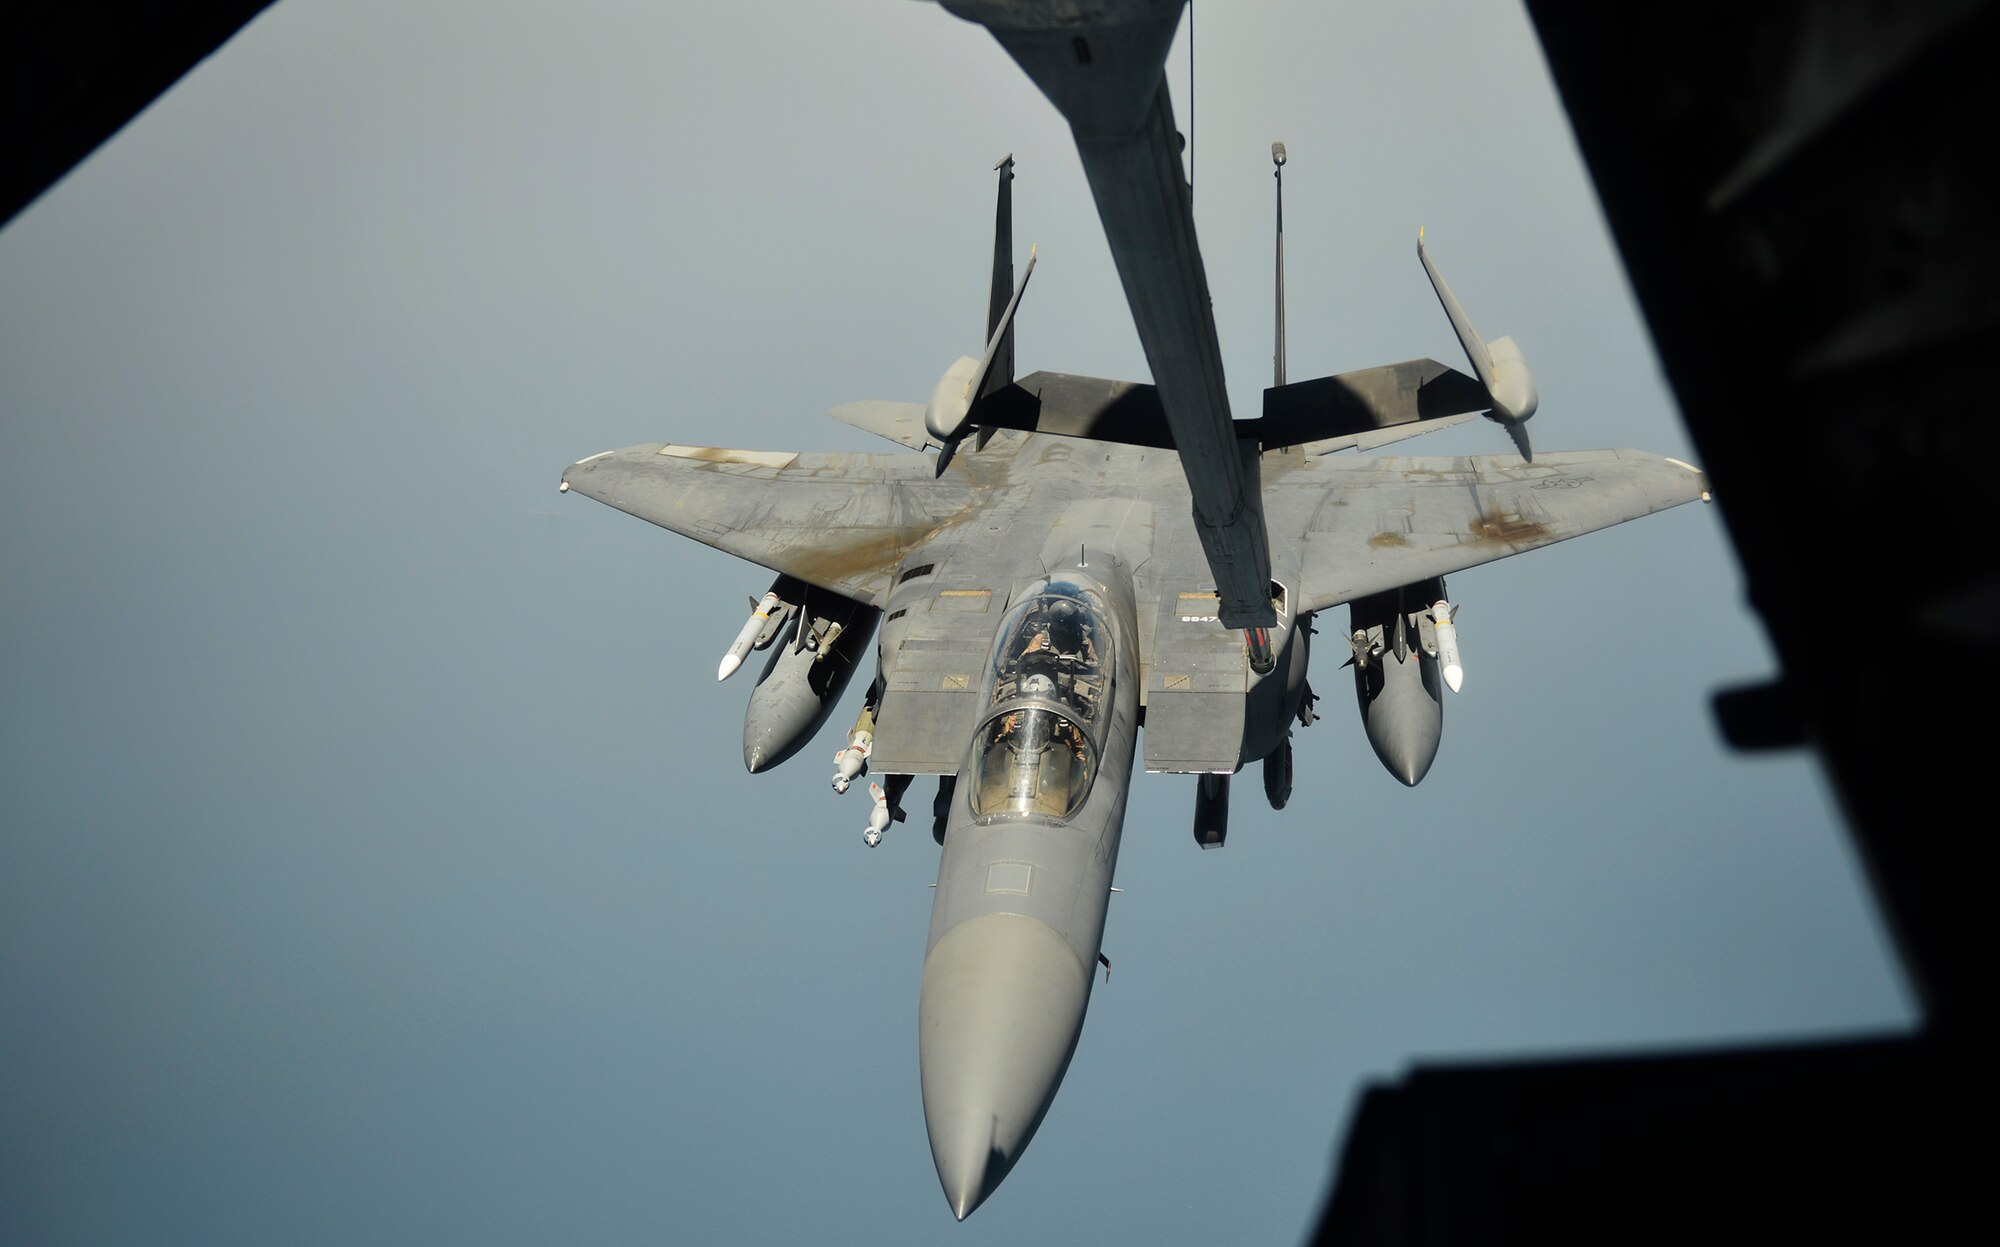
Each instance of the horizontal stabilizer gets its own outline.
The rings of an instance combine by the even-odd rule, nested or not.
[[[827,414],[835,419],[913,449],[921,449],[935,443],[929,439],[924,423],[925,404],[877,400],[861,400],[831,409]]]
[[[1419,359],[1267,389],[1263,418],[1235,422],[1239,438],[1253,440],[1265,449],[1308,444],[1315,453],[1382,445],[1445,427],[1486,408],[1485,392],[1474,379],[1433,360]],[[979,405],[979,426],[1174,450],[1175,445],[1156,389],[1152,385],[1040,370],[992,393]]]
[[[978,420],[981,426],[1160,448],[1173,448],[1172,436],[1155,387],[1144,384],[1040,370],[992,393],[981,404]]]
[[[1254,436],[1267,449],[1353,437],[1449,416],[1481,412],[1489,407],[1486,392],[1476,379],[1431,359],[1416,359],[1266,389],[1263,417],[1246,423],[1244,436]]]

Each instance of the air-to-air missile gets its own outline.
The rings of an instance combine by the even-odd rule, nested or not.
[[[752,613],[719,664],[717,677],[718,681],[726,680],[739,669],[745,657],[752,651],[766,648],[795,611],[797,604],[784,601],[780,596],[780,590],[789,578],[781,577],[753,607]]]

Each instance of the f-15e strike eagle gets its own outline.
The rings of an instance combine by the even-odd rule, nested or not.
[[[1512,342],[1481,340],[1419,242],[1419,256],[1475,370],[1471,377],[1426,358],[1288,385],[1280,372],[1258,420],[1230,421],[1161,68],[1181,1],[1139,2],[1144,20],[1113,32],[1073,24],[1028,31],[987,23],[1066,113],[1086,96],[1059,64],[1113,66],[1145,96],[1122,140],[1095,104],[1071,118],[1157,385],[1045,372],[1015,378],[1013,326],[1035,259],[1014,283],[1010,159],[1001,161],[986,346],[949,366],[926,403],[859,402],[830,414],[910,448],[887,454],[809,454],[651,443],[589,457],[565,471],[562,486],[777,573],[720,665],[725,679],[756,649],[771,649],[745,715],[743,761],[755,773],[788,760],[815,736],[875,641],[875,672],[832,781],[836,791],[873,772],[866,844],[879,845],[915,775],[938,776],[931,833],[943,845],[920,996],[920,1080],[933,1157],[951,1209],[962,1220],[1000,1184],[1042,1122],[1077,1043],[1097,964],[1132,769],[1197,775],[1194,838],[1206,848],[1224,843],[1230,775],[1258,761],[1270,805],[1282,809],[1291,789],[1291,727],[1315,719],[1307,678],[1314,616],[1343,604],[1360,713],[1380,761],[1407,785],[1423,778],[1439,746],[1444,685],[1457,690],[1462,672],[1444,575],[1707,496],[1705,477],[1687,464],[1630,449],[1548,454],[1529,460],[1520,424],[1535,408],[1533,381]],[[1344,457],[1481,413],[1505,423],[1524,454],[1452,458]],[[981,19],[1020,15],[1006,4],[945,0]]]

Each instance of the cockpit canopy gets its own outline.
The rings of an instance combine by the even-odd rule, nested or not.
[[[1112,639],[1104,602],[1095,591],[1070,582],[1054,581],[1037,586],[1011,610],[1000,626],[989,669],[990,715],[978,734],[970,803],[975,817],[1031,815],[1065,820],[1081,806],[1096,770],[1096,720],[1110,684]]]
[[[1109,682],[1111,637],[1105,605],[1097,592],[1069,582],[1057,581],[1042,584],[1016,604],[1002,622],[989,668],[990,706],[995,707],[1022,699],[1033,699],[1062,707],[1086,725],[1093,721]]]
[[[1081,806],[1095,772],[1095,748],[1073,721],[1046,709],[1027,707],[1001,713],[981,728],[970,804],[974,816],[1033,815],[1059,820],[1068,818]]]

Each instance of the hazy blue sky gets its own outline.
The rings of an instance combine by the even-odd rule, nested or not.
[[[1190,779],[1145,776],[1134,789],[1105,949],[1114,961],[1055,1109],[1006,1186],[963,1227],[952,1222],[929,1161],[917,1080],[915,1005],[937,850],[920,827],[862,848],[863,799],[826,788],[840,722],[789,767],[753,781],[738,760],[747,678],[716,686],[713,668],[767,574],[554,488],[566,463],[645,439],[792,449],[884,449],[819,413],[853,398],[917,399],[982,334],[994,161],[1015,152],[1017,241],[1042,247],[1018,329],[1021,366],[1145,379],[1145,365],[1066,130],[984,31],[906,1],[736,5],[281,2],[0,234],[0,1240],[12,1243],[1294,1242],[1311,1219],[1358,1088],[1422,1060],[1685,1045],[1908,1026],[1913,1009],[1814,766],[1725,755],[1706,712],[1709,692],[1772,664],[1714,509],[1693,507],[1452,578],[1469,673],[1431,777],[1407,791],[1369,753],[1332,646],[1315,665],[1327,719],[1298,737],[1298,792],[1281,815],[1243,791],[1223,852],[1193,846]],[[1541,381],[1538,447],[1636,446],[1689,456],[1523,14],[1509,3],[1201,5],[1195,200],[1236,405],[1252,415],[1270,369],[1270,140],[1286,141],[1293,378],[1457,349],[1412,251],[1418,225],[1480,327],[1521,341]],[[1411,445],[1429,454],[1505,450],[1485,424]],[[1185,47],[1171,70],[1185,123]]]

